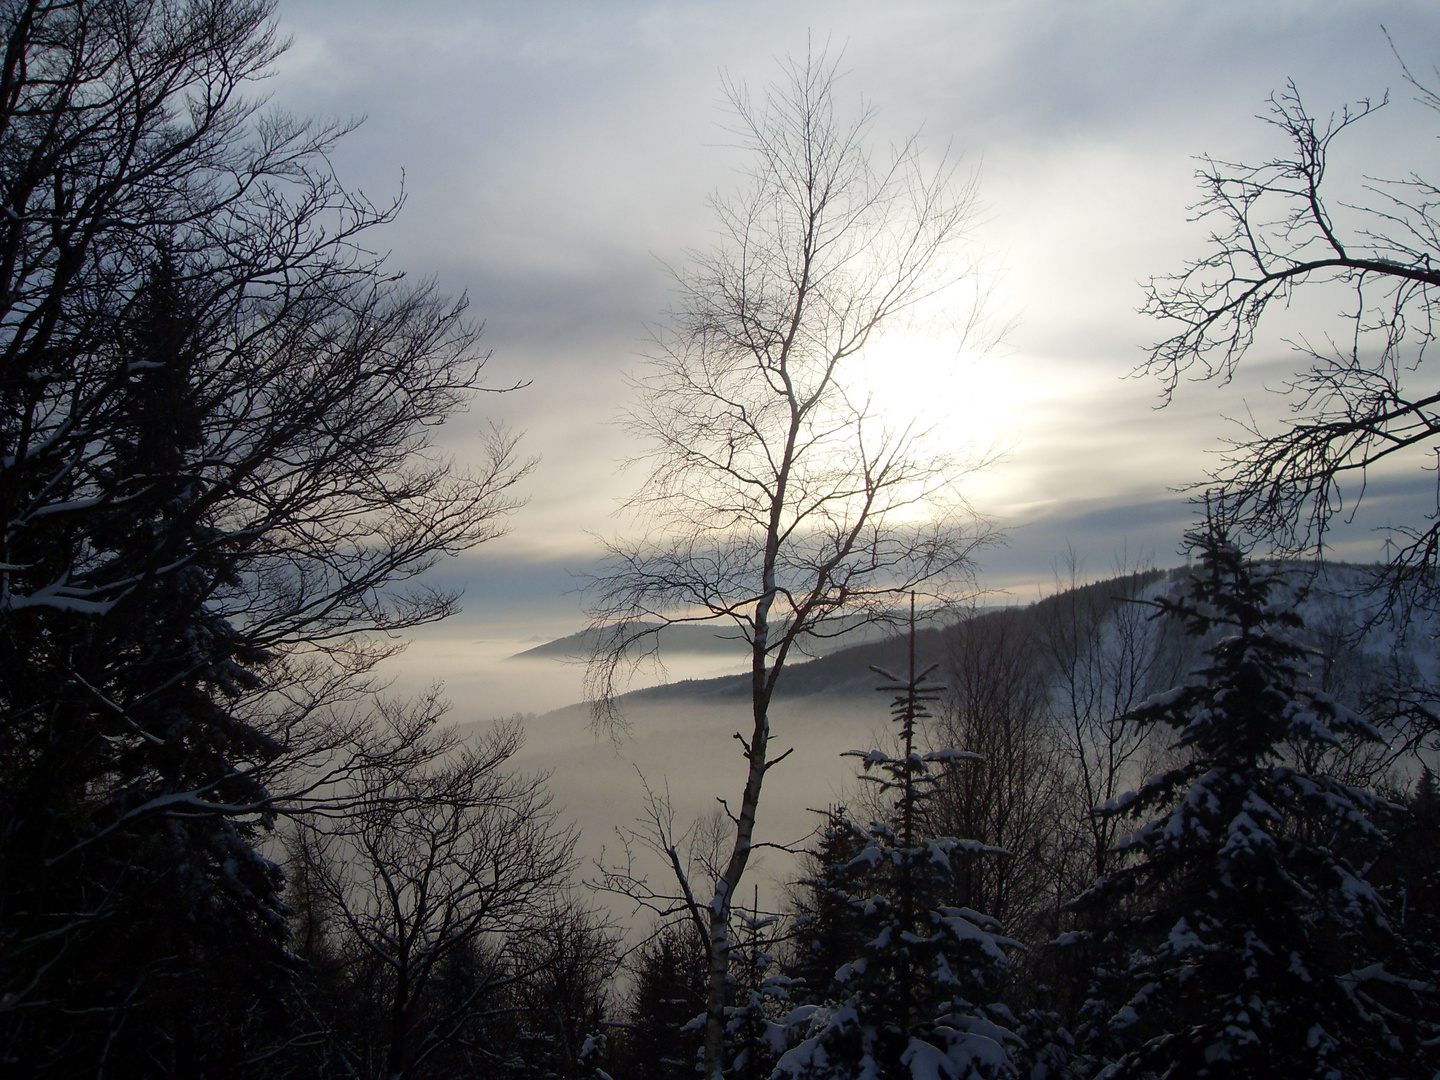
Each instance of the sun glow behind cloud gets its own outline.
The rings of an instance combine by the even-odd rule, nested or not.
[[[964,464],[977,464],[1004,449],[1015,434],[1015,419],[1027,400],[1025,389],[1016,382],[1013,369],[997,351],[975,347],[950,331],[911,326],[874,339],[847,373],[855,400],[868,400],[870,413],[887,433],[910,432],[918,454],[944,455]]]
[[[553,707],[579,697],[579,669],[557,667],[545,677],[499,658],[581,626],[578,573],[594,565],[593,535],[628,529],[612,511],[644,474],[616,466],[636,449],[610,421],[628,398],[624,379],[669,301],[663,264],[679,267],[713,241],[705,194],[733,186],[738,159],[717,104],[720,71],[762,87],[779,58],[825,36],[845,48],[846,92],[874,99],[880,136],[900,140],[923,125],[925,141],[980,166],[980,240],[1006,264],[990,291],[996,322],[1015,326],[996,347],[955,333],[970,299],[962,293],[931,305],[871,347],[852,367],[880,422],[899,429],[913,418],[934,451],[999,459],[962,480],[960,491],[1012,533],[1010,547],[984,553],[983,580],[1022,602],[1054,587],[1053,564],[1073,544],[1088,576],[1104,576],[1124,551],[1171,565],[1190,510],[1169,488],[1202,478],[1228,425],[1294,357],[1260,357],[1236,386],[1184,385],[1173,407],[1158,412],[1155,382],[1125,379],[1158,329],[1137,315],[1142,282],[1200,253],[1205,226],[1186,223],[1197,153],[1254,161],[1276,152],[1268,130],[1251,118],[1288,75],[1321,110],[1398,84],[1382,21],[1411,60],[1427,66],[1440,21],[1434,0],[1284,0],[1255,4],[955,0],[651,2],[514,4],[485,0],[283,0],[281,32],[296,38],[275,85],[277,101],[301,113],[370,117],[336,152],[340,175],[384,201],[405,169],[409,206],[379,243],[395,250],[394,266],[468,292],[487,328],[494,382],[533,381],[522,394],[481,398],[441,436],[441,447],[465,461],[475,431],[494,416],[527,433],[521,450],[542,457],[511,535],[435,569],[440,584],[467,588],[464,614],[424,632],[391,666],[405,691],[446,680],[460,721]],[[631,818],[632,767],[598,751],[580,722],[533,726],[531,768],[558,767],[554,785],[596,838]],[[737,765],[725,727],[679,715],[647,717],[651,775],[672,774],[686,812],[712,808],[718,768]],[[1403,146],[1430,156],[1435,144],[1395,102],[1396,131],[1359,131],[1350,158],[1372,170]],[[864,739],[827,712],[806,735],[806,778]],[[1368,504],[1404,520],[1403,493],[1375,488]],[[795,807],[825,805],[825,790],[788,793]]]
[[[539,567],[581,566],[595,551],[587,530],[609,533],[625,525],[609,513],[640,478],[615,466],[634,450],[609,421],[624,402],[624,379],[667,303],[664,264],[679,266],[712,241],[706,192],[733,187],[738,160],[718,100],[721,70],[758,88],[813,34],[845,48],[845,93],[878,104],[877,135],[896,142],[922,126],[925,143],[980,169],[979,240],[1006,265],[992,290],[996,319],[1016,325],[997,349],[962,348],[949,325],[922,314],[875,346],[857,368],[885,421],[929,423],[934,446],[953,452],[1004,452],[1000,461],[965,479],[964,493],[1016,532],[1010,556],[1044,572],[1060,543],[1094,544],[1093,566],[1106,566],[1111,544],[1150,527],[1142,508],[1175,499],[1168,488],[1203,477],[1226,423],[1260,387],[1185,386],[1173,407],[1156,413],[1156,384],[1124,379],[1157,329],[1135,313],[1148,275],[1174,271],[1203,244],[1204,227],[1185,223],[1197,153],[1252,161],[1276,152],[1270,132],[1251,118],[1288,75],[1322,109],[1399,84],[1381,21],[1407,56],[1422,63],[1437,22],[1433,3],[1278,0],[1267,6],[1023,3],[906,0],[884,7],[850,2],[524,5],[421,0],[401,10],[369,0],[285,0],[281,30],[296,40],[275,84],[276,100],[301,113],[370,117],[336,152],[341,176],[381,198],[394,192],[403,166],[410,203],[382,242],[395,248],[397,268],[439,276],[446,290],[467,290],[486,325],[496,382],[533,379],[531,389],[505,399],[481,398],[441,444],[463,458],[469,431],[496,415],[527,433],[523,451],[542,457],[511,535],[453,567],[472,576],[472,612],[522,606],[497,592]],[[1414,137],[1414,109],[1398,95],[1372,130],[1357,130],[1348,158],[1373,169],[1404,147],[1423,157],[1434,142]],[[1175,538],[1153,530],[1160,561],[1174,561]],[[556,570],[557,598],[575,584]]]

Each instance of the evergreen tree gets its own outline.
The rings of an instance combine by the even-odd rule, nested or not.
[[[1381,853],[1369,876],[1387,901],[1393,927],[1408,949],[1421,972],[1440,972],[1440,795],[1434,774],[1428,767],[1424,767],[1408,797],[1404,797],[1407,813],[1401,816],[1392,834],[1390,847]]]
[[[165,1071],[223,1070],[222,1061],[244,1056],[233,1021],[220,1024],[224,1037],[201,1033],[220,1001],[238,992],[242,1014],[254,999],[267,1000],[288,981],[280,940],[285,927],[280,872],[253,844],[265,817],[216,814],[209,807],[263,803],[264,789],[242,765],[273,758],[279,746],[233,710],[235,698],[259,685],[255,672],[268,658],[209,605],[213,595],[235,583],[234,545],[221,542],[204,509],[209,494],[199,478],[207,405],[195,385],[194,366],[201,349],[193,300],[184,292],[183,269],[162,244],[111,348],[116,383],[91,452],[97,507],[81,526],[62,516],[26,556],[27,569],[64,577],[64,566],[87,565],[93,585],[120,597],[98,615],[37,610],[9,613],[0,636],[1,700],[22,717],[8,737],[32,753],[6,762],[11,840],[5,858],[16,961],[61,961],[66,974],[54,995],[70,1009],[110,1019],[96,1032],[112,1061],[138,1057]],[[56,1015],[53,1028],[32,1021],[15,1027],[10,1062],[38,1069],[82,1043],[73,1023]]]
[[[759,910],[758,889],[750,910],[736,907],[737,926],[732,932],[734,941],[730,977],[731,984],[730,1003],[727,1007],[726,1045],[732,1052],[725,1075],[737,1080],[769,1080],[780,1055],[786,1049],[788,1034],[784,1021],[790,1010],[793,979],[783,971],[777,954],[782,925],[779,916]]]
[[[828,809],[815,846],[805,855],[810,869],[799,882],[793,901],[792,939],[785,968],[792,981],[792,994],[799,1003],[821,1004],[836,970],[859,953],[864,941],[862,919],[844,891],[835,888],[833,883],[865,846],[866,834],[852,822],[845,807],[836,806]]]
[[[687,924],[667,927],[639,952],[635,969],[635,981],[615,1075],[633,1080],[682,1080],[693,1075],[700,1050],[700,1037],[696,1021],[705,1011],[706,952],[698,933]]]
[[[1295,765],[1345,736],[1378,739],[1376,729],[1308,685],[1305,650],[1288,636],[1302,625],[1294,610],[1271,602],[1278,575],[1257,572],[1220,526],[1211,521],[1187,538],[1201,558],[1184,595],[1156,601],[1160,614],[1182,621],[1191,636],[1211,640],[1204,665],[1187,683],[1142,703],[1125,721],[1173,728],[1179,764],[1106,805],[1106,812],[1142,820],[1118,846],[1119,866],[1073,904],[1092,929],[1071,935],[1061,944],[1091,950],[1095,977],[1079,1035],[1093,1064],[1107,1077],[1384,1077],[1416,1074],[1415,1049],[1397,1007],[1413,988],[1383,963],[1397,943],[1379,898],[1359,861],[1386,841],[1377,819],[1391,808],[1383,799]]]
[[[796,1009],[790,1021],[804,1027],[803,1036],[779,1061],[776,1074],[839,1080],[948,1077],[957,1080],[1013,1076],[1011,1016],[996,1000],[1006,972],[1006,950],[1014,946],[994,920],[974,910],[947,905],[959,860],[978,857],[991,850],[974,841],[926,835],[924,805],[936,782],[936,766],[976,757],[950,749],[924,753],[917,749],[916,729],[940,688],[926,682],[934,667],[917,673],[914,663],[913,598],[909,674],[904,681],[875,668],[889,683],[880,689],[896,691],[891,713],[899,729],[898,752],[871,751],[860,755],[867,775],[893,803],[889,819],[855,831],[864,844],[850,861],[829,865],[821,887],[854,911],[862,945],[831,975],[822,1003]]]

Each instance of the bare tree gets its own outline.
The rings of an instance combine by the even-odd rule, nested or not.
[[[104,1053],[116,1070],[128,1047],[151,1063],[134,1071],[201,1072],[198,1064],[157,1063],[140,1007],[210,970],[206,949],[242,959],[283,931],[279,875],[257,845],[287,802],[274,782],[296,759],[358,762],[367,749],[336,750],[364,696],[356,680],[396,645],[389,635],[454,611],[456,597],[415,581],[435,560],[494,536],[514,501],[509,487],[525,469],[504,434],[474,471],[460,470],[430,445],[433,430],[481,388],[478,328],[432,286],[404,284],[366,249],[367,231],[394,216],[339,184],[328,158],[343,130],[261,110],[246,94],[280,54],[269,0],[17,0],[0,5],[0,1052],[19,1071],[90,1072]]]
[[[1151,693],[1168,687],[1183,671],[1183,656],[1138,600],[1159,575],[1135,568],[1113,579],[1089,585],[1081,584],[1079,566],[1072,552],[1056,596],[1038,605],[1034,614],[1038,649],[1046,670],[1054,730],[1066,767],[1067,806],[1084,849],[1075,861],[1076,880],[1065,882],[1061,890],[1067,898],[1107,871],[1117,835],[1117,822],[1099,809],[1154,763],[1156,750],[1144,732],[1119,720]]]
[[[823,54],[788,63],[784,82],[755,103],[739,85],[726,85],[740,143],[753,157],[745,192],[713,201],[722,239],[711,253],[692,255],[692,268],[676,275],[681,299],[658,336],[628,421],[631,431],[650,445],[648,478],[631,505],[643,527],[641,539],[610,544],[608,565],[593,583],[590,608],[599,637],[588,686],[601,718],[617,720],[616,698],[633,663],[654,650],[658,627],[679,622],[722,621],[750,646],[752,731],[739,741],[747,764],[745,784],[731,816],[734,840],[711,897],[691,901],[707,926],[709,968],[704,1069],[708,1079],[721,1075],[731,909],[750,857],[765,774],[786,755],[772,755],[769,705],[787,661],[810,640],[836,634],[860,619],[889,619],[909,592],[944,602],[970,577],[972,553],[988,534],[954,491],[965,464],[925,453],[912,427],[876,413],[853,386],[854,366],[880,332],[961,276],[949,259],[964,236],[973,196],[948,165],[927,172],[913,139],[882,161],[867,146],[870,112],[849,123],[836,114],[833,64]]]
[[[541,778],[509,771],[506,764],[521,744],[519,727],[503,724],[474,744],[459,744],[452,735],[434,733],[431,717],[410,718],[425,728],[422,738],[404,740],[424,751],[400,770],[388,759],[377,764],[377,774],[357,777],[354,808],[342,816],[303,818],[299,844],[313,891],[322,896],[346,942],[366,998],[378,1004],[377,1028],[369,1037],[380,1050],[372,1075],[401,1079],[410,1076],[465,1029],[488,996],[519,978],[511,952],[552,909],[566,881],[574,837],[557,825]],[[463,963],[472,967],[462,993],[436,994],[446,970]]]
[[[1361,188],[1336,193],[1330,167],[1331,153],[1343,135],[1388,104],[1366,100],[1323,118],[1310,112],[1293,82],[1271,98],[1268,120],[1289,146],[1280,156],[1257,166],[1207,158],[1198,174],[1204,193],[1196,214],[1212,226],[1207,253],[1177,275],[1152,281],[1145,311],[1167,322],[1171,335],[1153,347],[1146,369],[1164,379],[1167,397],[1183,375],[1198,365],[1201,378],[1230,379],[1260,332],[1301,289],[1322,297],[1337,292],[1338,332],[1326,327],[1292,341],[1304,367],[1281,389],[1289,398],[1293,416],[1276,430],[1250,423],[1217,475],[1230,521],[1270,541],[1280,553],[1323,552],[1331,526],[1364,496],[1367,477],[1380,466],[1432,467],[1434,437],[1440,433],[1440,394],[1427,362],[1440,305],[1440,187],[1418,174],[1395,179],[1368,177]],[[1432,593],[1440,560],[1440,517],[1432,512],[1393,525],[1390,584],[1401,596]],[[1401,62],[1404,78],[1421,107],[1440,111],[1440,90],[1417,79]]]
[[[612,1056],[607,1032],[617,1005],[612,996],[616,976],[622,964],[621,932],[573,897],[568,897],[533,920],[529,933],[519,936],[511,951],[513,968],[518,977],[510,995],[515,1001],[516,1028],[526,1068],[562,1077],[600,1076]]]
[[[1000,851],[994,856],[959,863],[955,875],[959,904],[990,914],[1007,928],[1008,934],[1030,944],[1054,937],[1053,914],[1065,897],[1058,896],[1057,865],[1064,842],[1060,817],[1064,776],[1054,736],[1044,664],[1037,662],[1038,649],[1030,613],[1014,609],[964,621],[950,631],[942,713],[926,736],[933,745],[978,754],[981,762],[946,767],[928,803],[932,835],[966,837]]]

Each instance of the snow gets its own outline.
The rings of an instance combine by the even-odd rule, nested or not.
[[[1187,919],[1182,916],[1171,929],[1167,941],[1170,949],[1176,956],[1182,956],[1189,952],[1206,949],[1205,943],[1191,927]]]
[[[979,919],[993,924],[993,920],[989,920],[968,909],[944,907],[938,909],[939,924],[959,941],[976,943],[987,958],[1002,966],[1008,962],[1001,945],[1014,947],[1019,944],[1010,939],[997,937],[994,933],[976,924]]]
[[[878,749],[874,749],[866,751],[855,750],[843,752],[840,756],[859,758],[864,766],[868,767],[895,762],[899,760]]]
[[[977,1067],[989,1071],[999,1071],[1007,1065],[1008,1057],[1003,1046],[994,1040],[980,1035],[956,1032],[954,1042],[944,1050],[927,1041],[912,1038],[900,1059],[902,1065],[908,1066],[912,1080],[966,1080],[975,1074]]]
[[[1218,854],[1222,859],[1231,858],[1239,855],[1254,856],[1261,849],[1271,850],[1276,845],[1273,839],[1248,813],[1241,811],[1229,823],[1226,839]]]
[[[922,761],[929,762],[954,763],[960,761],[984,761],[983,755],[974,752],[957,750],[952,748],[943,748],[924,755]]]
[[[54,582],[27,595],[12,592],[4,598],[3,607],[10,610],[20,610],[30,608],[44,608],[86,615],[105,615],[114,607],[114,601],[99,601],[85,598],[87,593],[93,595],[96,590],[71,588],[62,582]]]
[[[1188,685],[1183,684],[1145,698],[1137,707],[1135,711],[1142,712],[1157,711],[1170,708],[1177,704],[1184,695],[1193,688]]]
[[[1097,813],[1106,814],[1113,814],[1121,812],[1133,804],[1140,797],[1135,790],[1127,790],[1107,800],[1095,808]]]

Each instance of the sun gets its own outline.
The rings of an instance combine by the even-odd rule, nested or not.
[[[937,328],[928,332],[909,327],[873,340],[858,358],[850,377],[858,399],[868,399],[871,413],[887,431],[898,432],[908,428],[915,433],[922,450],[966,460],[992,457],[1013,442],[1025,402],[1030,397],[1001,351],[972,344],[954,332]]]

